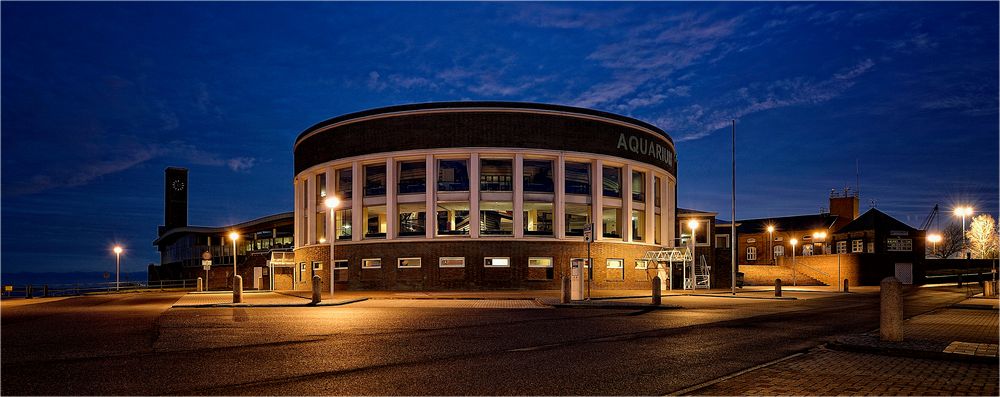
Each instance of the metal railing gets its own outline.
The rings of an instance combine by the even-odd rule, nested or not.
[[[87,294],[124,292],[131,291],[165,290],[170,289],[195,289],[197,283],[195,279],[186,279],[184,280],[162,280],[151,282],[140,282],[132,281],[120,282],[57,284],[40,284],[4,285],[2,291],[2,297],[44,297],[75,296]]]

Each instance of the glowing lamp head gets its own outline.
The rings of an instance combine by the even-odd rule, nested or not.
[[[773,233],[775,231],[775,227],[772,225],[768,225],[767,228],[767,232],[769,233]]]
[[[793,239],[790,240],[790,244],[793,246],[795,246],[798,242],[798,240],[793,238]]]
[[[689,220],[687,224],[689,228],[693,230],[698,228],[698,221],[696,220]]]
[[[322,244],[326,243],[326,239],[325,238],[321,238],[318,240],[320,244]]]
[[[239,235],[236,231],[229,233],[229,235],[228,236],[230,240],[235,242],[235,241],[239,239]]]
[[[972,215],[973,211],[974,210],[970,207],[959,207],[955,208],[954,212],[956,216],[968,216]]]
[[[826,232],[818,231],[820,232],[815,232],[813,235],[814,238],[818,240],[822,240],[826,238],[827,235]]]
[[[123,248],[120,246],[116,246],[113,248],[113,252],[116,254],[119,254],[123,252]]]
[[[340,200],[336,197],[334,196],[330,196],[324,200],[324,204],[327,208],[332,209],[338,208],[340,204]]]
[[[939,234],[931,234],[926,237],[928,241],[933,243],[937,243],[942,241],[942,236]]]

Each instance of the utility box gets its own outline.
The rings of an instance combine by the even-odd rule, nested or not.
[[[584,300],[584,283],[585,261],[587,260],[580,258],[573,258],[571,262],[570,276],[571,280],[571,300]]]

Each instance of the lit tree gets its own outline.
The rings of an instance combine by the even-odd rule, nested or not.
[[[998,257],[998,247],[998,233],[995,220],[990,214],[982,214],[975,217],[972,221],[969,229],[966,234],[969,242],[969,249],[973,258],[980,259],[993,259]]]
[[[952,256],[962,250],[963,240],[961,226],[957,223],[952,223],[945,228],[942,232],[942,241],[932,245],[928,245],[928,250],[931,256],[944,259]]]

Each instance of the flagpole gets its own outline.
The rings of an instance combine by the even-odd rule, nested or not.
[[[736,218],[736,213],[735,209],[736,203],[736,196],[735,191],[736,187],[735,174],[736,170],[735,151],[735,118],[732,121],[732,200],[731,227],[731,239],[730,243],[731,247],[731,266],[732,272],[731,277],[732,295],[736,295],[736,245],[737,245],[735,228]]]

